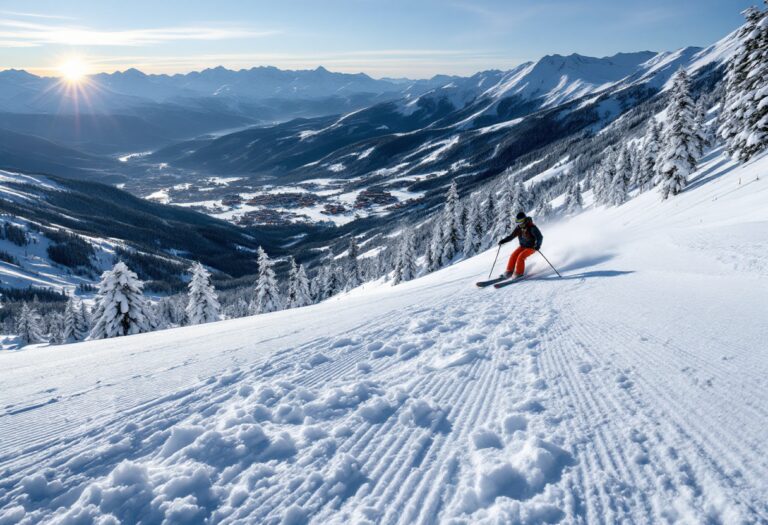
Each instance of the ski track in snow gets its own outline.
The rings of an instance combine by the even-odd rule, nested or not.
[[[649,521],[659,517],[698,519],[708,516],[768,518],[758,477],[768,471],[765,459],[751,460],[753,447],[763,446],[739,432],[750,427],[742,417],[766,418],[765,406],[729,415],[728,434],[702,423],[700,409],[663,377],[693,359],[701,376],[727,377],[727,362],[712,362],[675,347],[660,360],[643,352],[649,335],[579,317],[553,288],[528,300],[521,289],[513,296],[479,294],[459,307],[452,298],[428,308],[413,306],[349,337],[325,338],[273,355],[269,362],[246,366],[126,412],[113,421],[63,440],[52,438],[6,462],[3,504],[23,497],[45,509],[55,497],[65,501],[90,484],[134,493],[129,483],[146,483],[152,491],[188,498],[204,490],[227,503],[212,514],[216,521],[254,520],[269,523],[311,515],[316,522],[428,523],[449,518],[479,520],[503,517],[522,522],[556,521],[565,516],[590,522]],[[278,450],[257,461],[237,449],[248,441],[226,440],[261,428]],[[761,380],[742,377],[723,387],[736,395],[760,397]],[[110,479],[123,460],[149,477],[126,481]],[[728,415],[729,398],[711,394],[706,398],[717,414]],[[178,436],[178,450],[168,457],[162,452],[175,435],[198,427],[188,440]],[[632,363],[650,360],[656,377],[643,377]],[[601,355],[591,349],[606,345],[624,350]],[[186,480],[186,488],[168,491],[173,478]],[[211,435],[194,454],[186,453],[206,434]],[[213,477],[206,465],[224,469]],[[663,341],[651,341],[656,348],[670,347]],[[154,469],[165,469],[167,474],[152,476]],[[316,424],[302,425],[307,416]]]
[[[296,311],[132,338],[138,356],[159,352],[177,337],[216,336],[217,325],[223,342],[211,352],[192,351],[181,360],[159,359],[160,366],[118,363],[108,382],[64,388],[32,388],[20,399],[4,397],[0,412],[0,523],[90,523],[108,513],[124,523],[574,523],[768,523],[768,363],[763,352],[768,326],[753,324],[766,287],[762,249],[768,244],[765,234],[733,235],[729,226],[658,236],[653,243],[679,255],[654,266],[646,244],[627,245],[621,257],[570,263],[561,282],[533,261],[536,277],[500,290],[474,288],[473,283],[494,258],[492,252],[372,297],[351,297]],[[718,255],[712,267],[700,265],[702,242],[720,237],[752,248],[735,259]],[[54,353],[51,366],[75,376],[82,361],[63,352],[86,351],[87,345],[75,345]],[[22,393],[29,366],[38,366],[31,352],[18,354],[9,390]],[[290,318],[275,332],[261,337],[256,327]],[[676,307],[675,297],[693,298],[687,312]],[[676,332],[668,326],[674,316],[682,317],[685,329]],[[742,277],[719,275],[725,267],[743,271]],[[718,315],[732,316],[728,323],[711,324]]]

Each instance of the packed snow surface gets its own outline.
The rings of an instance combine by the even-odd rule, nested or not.
[[[379,282],[308,308],[129,337],[51,348],[37,348],[0,354],[0,523],[575,523],[765,523],[768,519],[768,299],[768,157],[738,168],[719,154],[711,154],[686,192],[664,203],[651,191],[618,208],[591,210],[562,223],[543,224],[544,252],[564,276],[558,280],[538,255],[530,258],[530,279],[500,290],[475,288],[474,282],[487,277],[496,250],[396,287]]]

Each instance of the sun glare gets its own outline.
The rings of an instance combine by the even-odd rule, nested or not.
[[[72,84],[79,84],[84,81],[88,72],[87,64],[81,58],[71,58],[61,64],[58,68],[61,78],[65,81]]]

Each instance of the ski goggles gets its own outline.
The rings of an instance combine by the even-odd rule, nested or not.
[[[515,221],[518,225],[522,225],[526,222],[527,218],[528,217],[521,219],[516,219]]]

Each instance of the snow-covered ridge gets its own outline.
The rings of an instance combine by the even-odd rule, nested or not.
[[[518,95],[526,99],[544,98],[543,107],[556,105],[606,88],[636,72],[641,65],[655,55],[647,51],[635,53],[621,53],[610,57],[598,58],[574,54],[567,56],[555,55],[547,56],[520,72],[512,72],[496,86],[484,93],[494,98],[499,98]]]
[[[418,108],[419,98],[428,97],[447,100],[455,109],[461,109],[476,100],[497,101],[504,98],[516,96],[524,100],[542,99],[541,107],[552,107],[583,96],[606,89],[623,79],[636,73],[643,63],[655,56],[652,52],[620,53],[611,57],[596,58],[573,54],[568,56],[554,55],[544,57],[538,61],[525,63],[505,72],[495,71],[482,72],[464,79],[454,80],[446,85],[428,92],[418,98],[406,101],[401,110],[405,114],[410,114]],[[496,104],[491,104],[482,111],[469,117],[468,122],[494,108]]]
[[[139,257],[149,256],[178,263],[179,267],[185,266],[189,260],[206,260],[200,242],[200,235],[216,246],[214,254],[228,253],[235,258],[250,259],[249,255],[238,249],[238,245],[254,249],[259,245],[234,226],[211,232],[199,229],[200,223],[219,228],[220,223],[202,215],[191,214],[179,208],[162,208],[120,191],[84,181],[73,181],[56,177],[0,171],[0,227],[4,221],[25,230],[29,243],[17,247],[11,240],[0,238],[0,249],[10,255],[0,266],[0,287],[25,288],[29,286],[69,292],[81,284],[93,284],[101,272],[113,265],[117,248],[137,252]],[[235,180],[219,178],[210,182],[218,184],[230,183]],[[210,267],[227,272],[217,265],[218,259],[212,259]],[[168,194],[164,192],[154,196],[160,199]],[[147,231],[152,231],[152,237],[148,240]],[[49,252],[51,248],[56,252],[52,257]]]
[[[27,199],[37,198],[36,196],[27,194],[22,190],[9,187],[12,185],[21,185],[28,186],[30,185],[44,189],[58,191],[65,191],[65,189],[58,184],[43,175],[35,175],[35,176],[19,173],[2,170],[0,170],[0,191],[4,193],[0,198],[8,199],[14,197],[16,198]]]
[[[13,262],[0,260],[0,287],[22,289],[30,287],[49,290],[72,295],[80,284],[93,284],[98,273],[110,267],[114,258],[116,246],[123,246],[113,240],[82,236],[78,236],[94,248],[94,256],[90,259],[93,266],[90,276],[87,272],[76,273],[72,269],[55,262],[50,258],[48,250],[54,243],[38,230],[41,225],[9,216],[0,215],[0,225],[7,223],[26,231],[28,245],[19,246],[7,239],[0,239],[0,250],[13,258]]]
[[[541,108],[549,108],[592,95],[596,97],[610,89],[620,89],[644,83],[654,88],[666,88],[670,79],[678,68],[685,67],[690,74],[714,63],[724,63],[736,49],[738,42],[735,32],[704,49],[689,47],[674,51],[657,53],[649,51],[623,53],[601,58],[572,54],[567,56],[557,55],[546,56],[536,62],[524,63],[506,72],[494,71],[483,72],[464,79],[454,79],[449,85],[424,93],[420,98],[429,97],[446,100],[458,110],[470,107],[473,111],[456,125],[460,129],[471,128],[475,120],[482,116],[495,116],[500,100],[516,97],[521,101],[538,101]],[[406,101],[400,111],[409,115],[417,108],[418,99]],[[590,99],[585,99],[584,106],[595,101]]]
[[[545,253],[564,275],[558,280],[541,258],[530,258],[531,279],[502,290],[478,290],[473,283],[488,274],[495,250],[395,287],[375,282],[318,305],[254,317],[110,340],[0,355],[4,387],[0,393],[0,468],[4,473],[0,517],[22,523],[82,520],[325,523],[479,523],[662,522],[670,519],[687,522],[758,523],[768,520],[768,411],[768,358],[759,349],[768,336],[767,324],[758,322],[768,290],[767,156],[740,167],[716,151],[703,160],[687,191],[663,203],[650,191],[619,207],[593,209],[561,223],[543,223]]]

